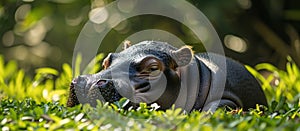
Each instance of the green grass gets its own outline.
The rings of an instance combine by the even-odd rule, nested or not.
[[[300,72],[298,67],[290,59],[286,66],[286,71],[280,70],[273,66],[266,63],[260,64],[253,68],[246,66],[251,73],[262,82],[262,87],[266,94],[269,103],[269,107],[260,108],[258,105],[257,108],[245,111],[241,109],[228,111],[220,109],[213,113],[209,112],[201,112],[195,111],[191,113],[187,114],[178,109],[173,108],[166,111],[158,111],[155,106],[148,106],[142,102],[137,110],[127,110],[121,109],[125,99],[121,99],[120,101],[110,105],[106,103],[104,104],[99,102],[97,107],[93,108],[88,105],[80,105],[70,108],[65,106],[70,82],[72,78],[72,70],[69,64],[63,64],[61,73],[54,69],[48,68],[43,68],[37,69],[34,77],[30,77],[21,69],[19,69],[16,62],[12,61],[5,63],[1,55],[0,58],[0,130],[82,130],[114,130],[112,129],[126,130],[203,130],[207,131],[214,130],[300,130],[300,105],[299,101],[300,97]],[[100,67],[91,65],[86,68],[85,73],[93,73],[100,69]],[[265,69],[272,73],[266,79],[256,71]],[[103,57],[103,55],[99,55],[95,58],[95,62],[99,62]],[[76,67],[74,74],[79,75],[79,67]],[[80,64],[80,56],[76,61]],[[275,84],[268,84],[275,80]]]

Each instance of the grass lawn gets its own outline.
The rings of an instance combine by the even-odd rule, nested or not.
[[[80,105],[70,108],[65,106],[68,92],[69,84],[72,78],[72,70],[69,64],[62,65],[62,72],[49,68],[41,68],[37,69],[33,78],[29,77],[22,69],[19,69],[15,61],[4,62],[3,56],[0,56],[0,130],[6,131],[9,130],[100,130],[188,130],[203,130],[207,131],[214,130],[286,130],[290,131],[295,130],[300,131],[300,71],[290,58],[286,66],[286,71],[280,70],[270,64],[262,63],[253,68],[246,66],[249,71],[261,82],[269,103],[268,107],[262,107],[258,105],[256,109],[245,110],[241,109],[228,111],[220,109],[213,113],[209,112],[201,112],[197,111],[187,114],[178,109],[173,108],[165,111],[157,111],[155,105],[148,106],[142,102],[137,110],[126,110],[122,109],[125,99],[122,99],[114,104],[99,103],[97,107],[93,108],[88,105]],[[84,73],[93,73],[101,68],[97,66],[88,66]],[[266,78],[262,77],[256,70],[266,70],[272,73]],[[94,60],[100,61],[104,55],[98,55]],[[75,74],[78,74],[77,68]]]

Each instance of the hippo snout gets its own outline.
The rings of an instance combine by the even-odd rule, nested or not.
[[[78,87],[82,87],[82,88],[86,87],[87,81],[88,81],[87,77],[78,76],[78,77],[72,80],[71,85],[72,86],[76,85]]]
[[[96,101],[99,100],[103,102],[109,102],[111,103],[119,100],[123,97],[116,91],[113,80],[109,79],[103,79],[93,75],[84,75],[80,76],[76,77],[78,78],[74,78],[70,85],[70,92],[67,106],[72,106],[76,105],[80,103],[84,104],[85,103],[89,103],[93,106],[94,105],[96,105]]]

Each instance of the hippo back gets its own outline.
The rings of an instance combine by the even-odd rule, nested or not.
[[[238,62],[226,57],[212,53],[201,53],[203,54],[198,54],[196,58],[200,61],[199,62],[204,64],[212,74],[212,65],[216,65],[216,63],[210,59],[219,60],[226,59],[226,81],[224,90],[221,99],[224,99],[232,101],[239,107],[241,107],[245,109],[254,108],[256,107],[256,104],[265,105],[267,105],[267,101],[263,91],[260,85],[254,76],[252,76],[248,70],[241,64]],[[217,80],[212,77],[211,80],[211,84],[212,82]],[[221,102],[219,106],[224,106]],[[214,87],[210,87],[210,91],[212,88],[216,88]],[[210,101],[206,101],[207,104]]]

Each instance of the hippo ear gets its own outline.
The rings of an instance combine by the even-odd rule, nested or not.
[[[131,46],[131,42],[129,40],[125,40],[123,43],[123,48],[124,50],[130,47]]]
[[[192,61],[193,57],[193,52],[190,46],[184,46],[179,49],[175,51],[172,51],[171,54],[172,58],[174,59],[178,66],[179,67],[187,65]]]

